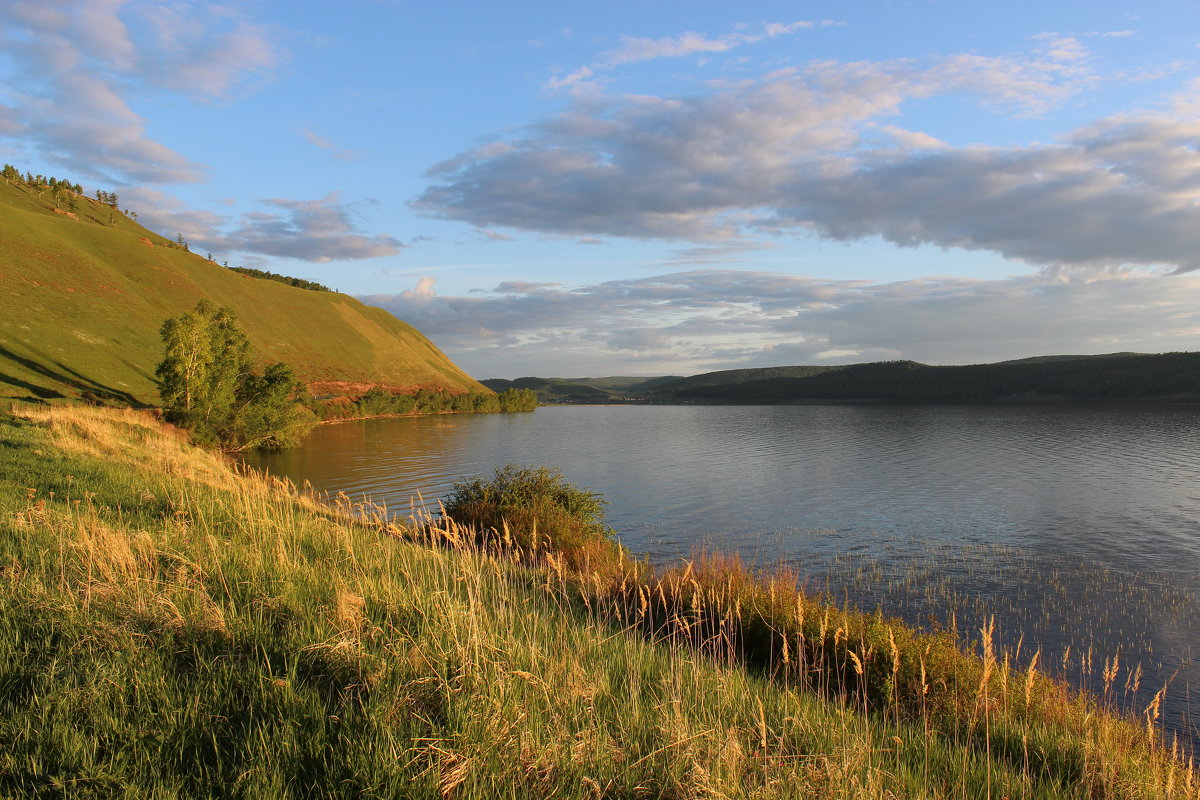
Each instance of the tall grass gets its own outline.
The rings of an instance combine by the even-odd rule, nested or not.
[[[484,538],[446,518],[404,521],[388,511],[342,497],[324,505],[286,483],[232,471],[218,457],[192,448],[148,416],[92,409],[49,408],[0,419],[0,795],[19,797],[608,797],[1148,797],[1196,797],[1196,772],[1159,740],[1153,721],[1119,719],[1028,667],[1019,670],[993,649],[975,657],[876,617],[821,605],[798,594],[784,575],[765,583],[736,563],[715,558],[659,574],[622,555],[572,562],[560,551],[520,546],[511,531]]]

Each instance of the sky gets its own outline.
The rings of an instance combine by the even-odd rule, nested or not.
[[[117,194],[143,224],[218,261],[310,279],[387,309],[418,328],[474,377],[697,374],[715,369],[907,359],[934,364],[976,363],[1046,354],[1200,350],[1200,4],[1194,2],[883,0],[856,2],[424,2],[401,0],[194,2],[123,0],[0,0],[0,161]]]

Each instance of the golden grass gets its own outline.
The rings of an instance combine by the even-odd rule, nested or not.
[[[130,495],[126,511],[91,499],[83,485],[50,496],[45,487],[19,487],[5,503],[15,540],[0,572],[0,665],[15,675],[19,652],[10,633],[26,607],[76,622],[80,643],[70,657],[116,685],[136,685],[157,704],[155,713],[130,711],[133,700],[85,672],[66,677],[95,708],[109,706],[120,759],[94,762],[130,786],[161,786],[166,768],[138,743],[168,737],[168,719],[184,719],[188,739],[221,741],[219,717],[236,719],[239,709],[219,705],[223,696],[252,698],[258,713],[239,722],[258,732],[241,744],[212,750],[201,775],[182,761],[170,778],[200,797],[237,785],[244,797],[279,797],[286,774],[302,782],[310,796],[344,796],[349,785],[363,795],[440,797],[1014,797],[1200,798],[1192,762],[1160,738],[1155,707],[1139,720],[1124,719],[1048,677],[1037,650],[1022,665],[996,647],[991,625],[979,631],[979,652],[965,654],[949,636],[922,635],[889,620],[822,603],[797,591],[795,575],[756,576],[735,559],[711,556],[659,573],[618,553],[616,560],[569,559],[543,547],[523,550],[500,530],[481,551],[478,534],[442,517],[403,521],[376,507],[336,496],[327,508],[288,484],[232,471],[221,458],[189,448],[153,417],[93,409],[51,408],[20,412],[38,425],[46,447],[72,455],[63,468],[99,461],[137,479],[137,491],[157,498],[139,517],[140,496]],[[50,770],[48,753],[68,747],[81,764],[90,757],[70,692],[51,682],[30,711],[6,705],[15,722],[0,722],[0,743],[17,755],[0,757],[0,789],[21,757]],[[154,672],[153,661],[191,652],[186,671]],[[318,759],[305,751],[306,740],[332,742]],[[1109,662],[1104,671],[1115,688],[1119,666]],[[123,643],[95,653],[97,640]],[[43,669],[29,679],[51,681]]]

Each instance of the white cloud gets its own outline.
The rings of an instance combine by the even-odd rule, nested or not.
[[[696,32],[687,32],[679,36],[654,39],[638,37],[622,36],[622,46],[618,49],[610,52],[602,58],[602,63],[608,67],[660,58],[671,58],[700,53],[724,52],[744,43],[758,41],[761,37],[735,33],[712,39]]]
[[[426,333],[473,375],[495,376],[627,373],[631,353],[636,353],[640,372],[693,373],[714,369],[801,363],[833,363],[902,358],[932,363],[973,363],[1052,353],[1185,350],[1200,349],[1200,278],[1116,271],[1090,275],[1033,275],[997,280],[929,278],[879,284],[862,281],[825,280],[766,272],[699,270],[576,287],[511,282],[471,297],[438,297],[429,277],[403,294],[360,298],[386,308]]]
[[[211,246],[215,249],[248,252],[297,259],[319,263],[337,260],[356,260],[395,255],[406,245],[393,237],[385,235],[366,235],[356,228],[351,207],[341,202],[338,193],[334,192],[319,200],[268,199],[264,202],[276,210],[245,214],[236,229],[219,237]]]
[[[1087,71],[1036,55],[1021,59],[959,55],[928,62],[849,63],[819,62],[705,95],[679,98],[635,97],[591,98],[526,130],[523,136],[464,153],[430,173],[435,180],[413,204],[418,211],[440,218],[562,235],[691,240],[711,246],[787,234],[847,241],[875,237],[903,246],[928,245],[986,251],[1041,267],[1100,268],[1124,265],[1163,266],[1184,271],[1200,267],[1200,121],[1163,115],[1116,116],[1067,132],[1056,142],[1004,147],[950,147],[927,132],[908,131],[884,120],[899,115],[907,101],[968,92],[985,104],[1034,112],[1067,97],[1092,81]],[[889,135],[880,147],[878,132]]]
[[[21,90],[13,93],[4,116],[19,119],[21,125],[0,125],[0,135],[18,136],[47,160],[68,167],[74,175],[119,183],[164,184],[202,181],[205,168],[148,136],[145,121],[130,108],[131,99],[165,89],[216,98],[223,97],[250,77],[263,74],[278,62],[278,51],[264,30],[243,20],[232,7],[218,4],[179,2],[169,4],[118,0],[68,0],[53,4],[15,0],[0,5],[0,68],[7,68]],[[136,38],[135,31],[150,33]]]
[[[330,152],[335,159],[344,160],[351,160],[357,158],[359,154],[352,150],[342,148],[329,139],[308,128],[301,128],[297,131],[304,139],[314,146]]]
[[[262,201],[268,210],[245,213],[235,221],[221,215],[189,208],[168,194],[139,186],[120,193],[121,206],[139,213],[139,223],[172,239],[179,232],[195,252],[208,251],[233,260],[236,254],[290,258],[317,263],[375,258],[394,255],[409,246],[391,236],[366,234],[359,230],[353,205],[343,202],[335,192],[319,200],[270,199]]]
[[[624,65],[665,58],[677,58],[691,55],[723,53],[740,46],[791,34],[820,25],[824,26],[837,24],[827,20],[820,23],[796,21],[790,23],[768,22],[761,25],[756,33],[750,33],[740,30],[714,38],[701,33],[689,31],[679,35],[655,38],[645,37],[621,36],[621,47],[605,52],[595,63],[582,66],[561,77],[551,77],[545,84],[545,88],[554,91],[565,91],[578,96],[599,93],[605,82],[597,76],[597,71],[611,70]]]

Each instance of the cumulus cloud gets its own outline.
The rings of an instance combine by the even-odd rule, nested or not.
[[[1091,84],[1081,44],[1060,37],[1047,40],[1034,55],[1010,58],[958,55],[929,61],[903,60],[880,63],[818,62],[706,94],[686,97],[595,97],[578,101],[568,111],[527,128],[523,135],[456,156],[429,172],[432,182],[413,204],[418,211],[441,218],[563,235],[679,239],[712,245],[770,235],[815,235],[842,241],[876,237],[904,246],[927,245],[988,251],[1040,267],[1094,268],[1127,265],[1163,266],[1187,272],[1200,265],[1200,120],[1178,113],[1198,106],[1182,97],[1171,115],[1114,116],[1071,130],[1054,141],[1009,147],[950,146],[926,131],[911,131],[890,122],[909,101],[965,92],[985,104],[1034,114]]]
[[[9,123],[0,125],[0,134],[16,137],[48,159],[69,168],[72,174],[111,182],[153,184],[199,182],[205,168],[147,135],[145,120],[131,109],[130,98],[163,90],[178,91],[210,98],[224,97],[249,77],[261,74],[277,63],[279,53],[264,30],[242,19],[232,7],[215,3],[174,2],[170,4],[113,0],[95,0],[47,4],[28,0],[0,3],[0,69],[7,70],[20,90],[12,93],[2,115]]]
[[[1122,271],[1067,275],[1038,274],[997,280],[929,278],[886,283],[820,279],[768,272],[697,270],[576,287],[512,282],[469,297],[439,296],[428,276],[409,292],[360,298],[390,311],[430,335],[468,371],[483,376],[625,374],[635,356],[640,373],[693,373],[713,369],[804,363],[833,363],[902,358],[934,363],[973,363],[1057,352],[1092,353],[1123,351],[1194,350],[1200,346],[1200,277]]]

